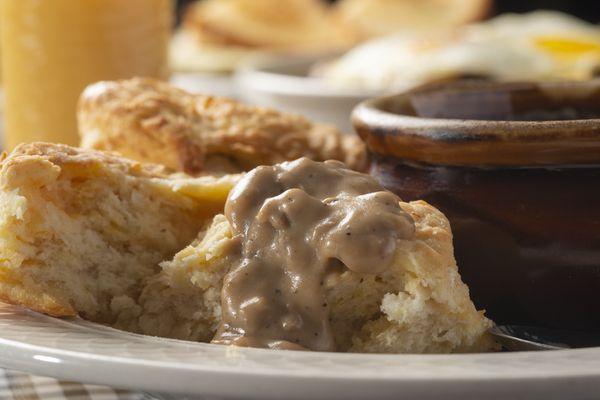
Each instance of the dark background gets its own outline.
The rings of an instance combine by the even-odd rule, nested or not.
[[[516,0],[498,0],[496,3],[496,13],[509,12],[522,12],[531,11],[537,9],[550,9],[563,11],[594,23],[600,22],[600,0]]]
[[[600,22],[600,0],[496,0],[494,13],[498,14],[506,12],[523,12],[532,11],[538,9],[550,9],[563,11],[594,23]],[[181,13],[185,5],[194,0],[177,0],[179,7]],[[328,0],[332,2],[336,0]]]

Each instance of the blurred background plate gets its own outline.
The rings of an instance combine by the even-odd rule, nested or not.
[[[191,72],[187,73],[176,73],[171,76],[171,81],[174,85],[192,93],[207,94],[218,96],[224,96],[234,98],[239,98],[239,93],[234,80],[230,74],[209,73],[195,72]]]
[[[363,90],[358,91],[329,84],[322,79],[308,76],[309,71],[318,60],[314,58],[301,58],[292,60],[263,62],[255,65],[240,69],[236,75],[236,82],[240,96],[244,101],[254,104],[271,107],[300,114],[316,121],[334,124],[347,133],[354,132],[349,118],[352,110],[360,102],[377,94]]]

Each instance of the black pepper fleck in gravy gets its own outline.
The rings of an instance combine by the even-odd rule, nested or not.
[[[345,168],[343,164],[337,161],[317,162],[303,158],[273,166],[259,167],[248,173],[231,192],[225,207],[225,214],[240,245],[241,254],[234,258],[234,265],[224,279],[221,297],[222,309],[222,321],[212,343],[283,349],[307,349],[319,351],[336,351],[336,346],[330,326],[329,309],[324,290],[331,278],[347,269],[364,274],[374,274],[382,271],[392,263],[399,239],[409,239],[414,233],[414,223],[411,217],[400,208],[398,196],[387,191],[372,177]]]

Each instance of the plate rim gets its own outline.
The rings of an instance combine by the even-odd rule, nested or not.
[[[59,319],[14,306],[0,307],[0,328],[12,322],[13,337],[0,329],[0,366],[57,378],[137,390],[175,393],[189,395],[246,396],[260,398],[277,398],[285,394],[289,398],[330,395],[346,398],[358,398],[376,393],[382,398],[398,398],[398,390],[407,396],[431,396],[435,398],[446,398],[448,393],[468,395],[475,391],[506,395],[518,389],[542,395],[550,382],[560,390],[576,385],[575,390],[585,394],[600,386],[600,347],[584,349],[539,352],[426,355],[359,354],[285,351],[232,347],[152,337],[124,332],[109,327],[78,319]],[[134,343],[164,345],[163,351],[175,350],[179,352],[194,348],[208,350],[205,354],[219,354],[230,362],[218,367],[213,363],[147,359],[143,357],[116,356],[101,349],[95,352],[65,349],[60,343],[46,345],[20,339],[16,336],[26,317],[42,324],[28,332],[33,335],[41,333],[43,324],[83,336],[98,337],[110,344],[112,340],[130,340]],[[505,369],[496,376],[491,370],[481,371],[472,360],[485,359],[483,366],[508,364],[521,367]],[[310,364],[310,359],[325,359],[333,368],[326,368],[316,363],[317,367],[287,368],[288,363]],[[578,355],[585,355],[588,364],[570,370],[560,369],[565,357],[575,366],[578,362]],[[390,360],[409,365],[406,369],[395,367],[390,374],[384,371]],[[358,361],[368,359],[371,364],[381,365],[381,369],[364,369]],[[352,372],[334,370],[336,366],[350,365]],[[264,386],[276,385],[265,397]],[[416,366],[421,365],[421,370],[411,370]],[[261,367],[252,369],[253,362]],[[254,359],[265,359],[255,363]]]

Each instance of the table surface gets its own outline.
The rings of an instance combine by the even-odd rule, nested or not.
[[[72,382],[61,381],[51,378],[30,375],[22,372],[0,369],[0,399],[7,400],[150,400],[152,398],[142,393],[131,392],[102,386],[90,385]]]

